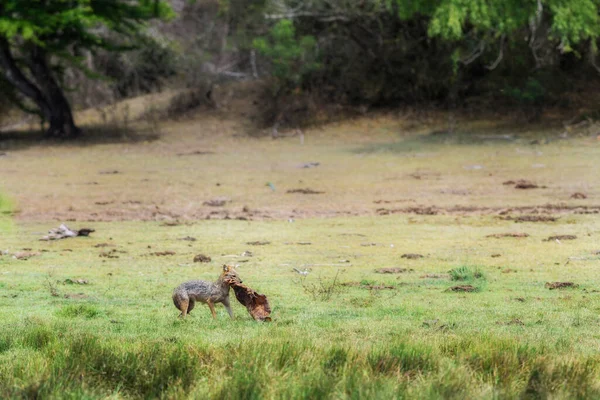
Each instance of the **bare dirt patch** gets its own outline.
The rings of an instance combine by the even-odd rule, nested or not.
[[[525,238],[530,236],[529,234],[521,232],[511,232],[507,233],[500,233],[487,235],[486,237],[491,238],[504,238],[508,237],[515,238]]]
[[[195,256],[193,260],[195,262],[199,262],[204,263],[211,262],[211,257],[207,256],[203,254],[199,254]]]
[[[74,279],[68,278],[63,281],[63,284],[68,284],[72,285],[75,284],[82,285],[86,285],[90,282],[88,280],[84,279]]]
[[[250,241],[252,242],[248,242],[245,244],[256,246],[268,245],[271,243],[268,241]]]
[[[303,163],[298,166],[298,168],[300,168],[305,169],[318,167],[321,164],[318,162],[306,162],[308,163]]]
[[[120,251],[116,249],[112,249],[112,250],[101,252],[99,255],[99,257],[104,258],[115,259],[120,257],[116,254],[119,253],[124,253],[124,251]]]
[[[596,214],[600,213],[600,206],[578,206],[562,204],[543,204],[545,205],[510,207],[462,206],[443,207],[429,206],[397,208],[377,208],[374,212],[378,215],[407,214],[424,215],[445,215],[468,216],[494,215],[503,220],[509,220],[517,222],[553,222],[559,218],[553,214],[569,215],[570,214]]]
[[[319,194],[323,194],[326,192],[322,191],[318,191],[308,188],[301,188],[299,189],[291,189],[286,191],[286,193],[291,194],[305,194],[312,195]]]
[[[536,184],[528,180],[520,179],[518,180],[510,180],[503,182],[503,185],[514,185],[514,188],[519,189],[531,189],[542,188],[546,188],[546,186],[539,186]]]
[[[226,199],[213,199],[203,202],[203,205],[211,207],[222,207],[229,201]]]
[[[391,290],[395,289],[395,287],[391,285],[379,284],[372,284],[360,282],[345,282],[341,284],[342,286],[353,287],[358,287],[363,289],[374,290]]]
[[[397,274],[409,272],[413,272],[415,270],[411,269],[395,267],[391,267],[393,268],[384,268],[376,269],[375,272],[381,274]]]
[[[515,217],[511,216],[501,217],[500,219],[504,220],[513,221],[517,223],[530,222],[555,222],[558,218],[554,216],[546,215],[524,215]]]
[[[296,138],[286,138],[275,142],[265,139],[247,139],[244,122],[200,112],[194,119],[182,122],[166,121],[162,124],[160,140],[148,141],[144,131],[134,133],[140,140],[98,141],[84,139],[70,143],[52,143],[42,146],[35,140],[9,149],[11,172],[3,175],[3,188],[18,206],[14,217],[19,220],[44,222],[51,221],[197,221],[206,219],[257,220],[363,216],[401,214],[426,216],[445,215],[524,215],[546,210],[557,216],[568,214],[599,214],[600,205],[579,206],[561,203],[573,193],[560,188],[589,187],[588,175],[580,156],[592,157],[598,149],[572,141],[578,152],[556,154],[554,144],[548,144],[546,168],[525,171],[523,165],[510,163],[515,151],[498,147],[495,165],[504,165],[502,172],[489,163],[481,174],[462,168],[465,159],[474,165],[483,163],[480,149],[470,146],[449,144],[446,152],[422,142],[418,151],[406,148],[405,139],[418,138],[427,122],[411,122],[401,141],[387,134],[408,121],[387,117],[376,121],[371,117],[307,130],[304,134],[312,139],[300,146]],[[495,176],[526,177],[539,186],[540,182],[552,182],[553,191],[525,190],[507,190],[489,175]],[[215,199],[221,196],[231,196],[252,211],[225,209],[202,204],[203,200]],[[307,160],[328,160],[328,168],[316,167],[299,169]],[[387,150],[364,157],[357,157],[361,149],[374,145]],[[309,189],[308,193],[287,194],[286,189]],[[596,188],[590,186],[588,198],[595,198]],[[485,134],[479,126],[471,128],[478,134]],[[383,129],[372,130],[373,123],[381,125]],[[471,125],[470,121],[463,121],[462,129]],[[408,167],[403,157],[411,155]],[[32,186],[30,177],[40,177]],[[265,181],[272,182],[273,188],[266,186]]]
[[[420,254],[412,253],[406,253],[401,256],[401,258],[413,260],[417,259],[424,258],[424,256]]]
[[[545,287],[551,290],[557,289],[572,288],[577,288],[579,285],[572,282],[546,282]]]
[[[577,239],[577,236],[573,235],[553,235],[555,236],[551,236],[546,239],[542,240],[546,242],[558,240],[573,240]]]
[[[441,274],[429,273],[421,276],[419,277],[422,279],[448,279],[450,275],[446,274]]]
[[[457,292],[476,292],[478,289],[475,287],[471,285],[457,285],[459,286],[454,286],[447,289],[448,291]]]
[[[572,199],[586,199],[587,197],[587,195],[583,193],[579,192],[575,192],[577,193],[573,193],[570,197]]]
[[[215,154],[215,153],[211,151],[195,150],[197,151],[185,152],[181,153],[177,153],[177,156],[182,156],[201,155],[208,155]]]
[[[38,252],[24,251],[22,252],[17,252],[13,254],[13,258],[20,260],[27,260],[33,257],[38,256],[41,254]]]
[[[166,250],[168,251],[163,251],[153,252],[149,253],[149,255],[156,256],[172,256],[176,254],[174,251]]]

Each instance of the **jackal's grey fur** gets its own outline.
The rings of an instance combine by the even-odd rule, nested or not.
[[[181,312],[180,317],[185,318],[193,309],[196,301],[206,303],[210,308],[213,318],[217,318],[214,307],[214,303],[223,303],[232,319],[233,315],[229,300],[229,295],[230,285],[234,283],[242,283],[233,267],[224,265],[222,273],[215,282],[210,282],[199,280],[194,280],[183,283],[176,288],[173,293],[173,301],[175,305]]]

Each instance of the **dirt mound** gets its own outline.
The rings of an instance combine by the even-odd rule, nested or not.
[[[458,292],[476,292],[478,289],[475,287],[471,285],[458,285],[460,286],[455,286],[451,287],[448,289],[449,291]]]
[[[322,191],[318,191],[308,188],[302,188],[298,189],[291,189],[286,191],[286,193],[291,194],[296,194],[294,193],[303,194],[311,194],[309,195],[316,194],[323,194],[326,192]]]
[[[181,156],[198,155],[208,155],[215,154],[215,153],[211,151],[207,151],[197,150],[196,151],[180,153],[177,153],[177,156]]]
[[[395,287],[390,285],[380,284],[374,284],[362,282],[346,282],[341,284],[342,286],[353,287],[358,287],[362,289],[375,290],[391,290],[395,289]]]
[[[530,181],[522,179],[516,180],[518,181],[511,180],[503,182],[503,185],[514,185],[514,188],[519,189],[530,189],[543,188],[547,188],[544,186],[539,186],[536,184]]]
[[[577,236],[573,235],[554,235],[556,236],[551,236],[546,239],[542,240],[548,242],[550,241],[561,240],[573,240],[577,239]]]
[[[491,238],[503,238],[507,237],[518,238],[522,238],[529,237],[530,235],[526,233],[520,232],[511,232],[509,233],[500,233],[487,235],[486,237]]]
[[[545,287],[551,290],[557,289],[570,288],[577,288],[579,285],[572,282],[546,282]]]
[[[101,252],[99,255],[100,258],[106,258],[115,259],[120,257],[116,254],[116,253],[120,252],[119,251],[115,249],[112,249],[112,250]]]
[[[153,252],[149,253],[149,255],[158,256],[171,256],[177,254],[173,251],[172,251],[166,250],[168,251],[163,251]]]
[[[199,254],[194,257],[193,262],[199,262],[204,263],[211,262],[211,257],[207,256],[203,254]]]
[[[38,252],[24,251],[22,252],[17,252],[13,254],[13,258],[20,260],[27,260],[32,257],[34,257],[40,255],[40,253]]]
[[[449,278],[449,275],[447,274],[442,274],[428,273],[430,274],[426,274],[419,277],[422,279],[445,279]]]
[[[412,269],[394,267],[392,268],[384,268],[376,269],[375,272],[381,274],[396,274],[415,271]]]
[[[420,254],[412,253],[406,253],[401,256],[401,258],[414,260],[415,259],[423,258],[424,256]]]
[[[215,198],[217,199],[213,199],[205,201],[203,203],[204,206],[215,207],[223,207],[229,201],[228,199],[220,198]]]
[[[513,221],[517,223],[528,222],[555,222],[558,218],[553,216],[547,215],[524,215],[516,217],[510,216],[504,217],[499,218],[503,220]]]

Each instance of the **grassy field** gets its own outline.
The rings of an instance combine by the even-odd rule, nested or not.
[[[600,275],[598,195],[600,145],[593,138],[558,140],[559,131],[494,129],[473,123],[455,134],[432,134],[428,123],[410,124],[401,119],[385,117],[348,122],[306,132],[304,145],[298,137],[276,140],[239,137],[241,127],[213,118],[165,127],[159,139],[40,145],[18,137],[4,142],[7,155],[0,158],[0,189],[13,200],[14,223],[2,225],[0,268],[0,398],[343,398],[596,398],[600,396]],[[201,304],[182,322],[170,298],[173,288],[188,279],[216,279],[224,263],[235,264],[244,283],[267,295],[273,309],[273,323],[255,323],[239,303],[233,304],[235,319],[231,321],[220,304],[216,321]],[[92,235],[52,242],[38,240],[62,221],[73,228],[92,227]],[[541,187],[520,190],[504,181],[526,179]],[[573,282],[577,287],[551,290],[546,283]],[[193,263],[193,257],[201,252],[213,258],[210,263]],[[295,189],[311,189],[322,194],[286,193]],[[396,274],[377,273],[379,268],[397,268]],[[509,233],[528,234],[523,237],[493,237]],[[301,168],[306,162],[320,162],[315,168]],[[515,140],[503,140],[506,134],[519,133]],[[292,269],[310,271],[304,278]],[[586,199],[570,198],[577,191]]]

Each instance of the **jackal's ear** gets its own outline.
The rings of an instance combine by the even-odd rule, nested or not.
[[[225,272],[229,272],[230,268],[229,266],[225,265],[223,265],[223,271]]]

